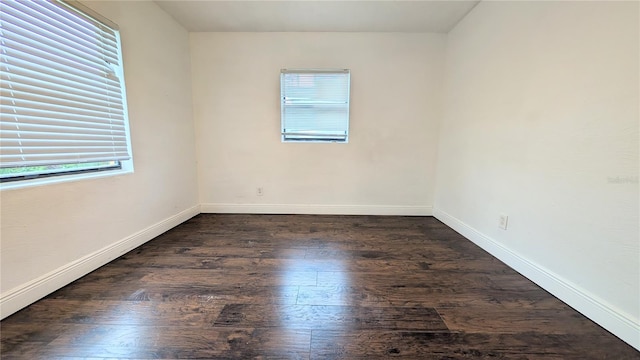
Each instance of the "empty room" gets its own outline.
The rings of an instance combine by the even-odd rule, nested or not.
[[[9,359],[640,359],[640,220],[639,216],[640,40],[640,1],[178,1],[4,1],[0,2],[1,79],[0,156],[0,358]]]

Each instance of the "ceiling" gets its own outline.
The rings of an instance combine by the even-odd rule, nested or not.
[[[319,0],[275,1],[266,0],[254,1],[238,0],[224,1],[214,0],[204,1],[182,0],[154,0],[158,5],[190,32],[429,32],[446,33],[454,27],[480,0],[460,0],[438,1],[420,0],[416,1],[396,0],[372,0],[368,1],[348,0],[341,1]]]

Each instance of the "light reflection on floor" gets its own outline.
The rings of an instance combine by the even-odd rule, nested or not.
[[[149,314],[154,312],[153,305],[149,302],[133,302],[114,302],[108,306],[109,310],[98,315],[94,314],[93,321],[85,327],[72,327],[63,333],[54,341],[70,344],[67,348],[69,354],[58,354],[66,356],[130,356],[132,350],[145,347],[152,348],[157,345],[157,334],[154,327],[149,326]]]
[[[348,270],[341,259],[347,258],[339,254],[341,250],[337,249],[327,249],[334,251],[337,255],[334,260],[315,261],[303,258],[289,259],[284,262],[285,266],[281,272],[281,284],[286,285],[298,285],[298,296],[295,303],[302,306],[282,306],[279,315],[280,324],[286,331],[289,337],[299,337],[301,342],[308,335],[300,332],[301,323],[308,323],[312,328],[314,323],[323,318],[330,318],[336,320],[331,322],[336,325],[335,331],[348,330],[343,328],[348,322],[342,321],[347,315],[348,307],[327,305],[327,298],[331,299],[330,303],[338,305],[347,305],[349,301],[346,297],[344,289],[348,289],[352,285]],[[310,292],[326,298],[321,300],[322,306],[314,306],[312,299],[300,298],[301,287]],[[297,281],[311,270],[316,272],[316,284],[301,284]],[[324,277],[331,276],[331,286],[318,286],[318,273],[322,273]],[[281,293],[280,297],[284,299],[287,294]]]

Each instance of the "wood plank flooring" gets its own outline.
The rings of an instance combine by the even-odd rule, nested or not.
[[[552,296],[434,218],[426,217],[327,216],[299,215],[223,215],[201,214],[0,322],[1,359],[91,359],[108,358],[131,359],[465,359],[640,359],[640,353]]]

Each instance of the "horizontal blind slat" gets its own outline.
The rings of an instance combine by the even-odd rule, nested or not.
[[[56,118],[39,116],[8,114],[4,111],[0,115],[0,120],[4,123],[3,126],[9,126],[12,124],[16,124],[20,126],[16,129],[22,129],[28,125],[48,127],[50,129],[69,127],[87,129],[119,130],[123,129],[124,120],[115,120],[111,121],[103,119],[99,121],[92,121],[70,120],[66,118]]]
[[[11,46],[5,46],[2,56],[2,62],[6,64],[5,70],[10,71],[12,67],[21,67],[33,70],[35,69],[39,72],[58,74],[62,73],[68,76],[73,76],[77,80],[82,81],[86,79],[93,79],[102,82],[107,81],[118,83],[108,77],[115,71],[106,63],[90,63],[87,65],[57,58],[49,52],[40,51],[38,54],[34,51],[30,53],[22,50],[33,50],[25,47],[22,49],[15,48]]]
[[[51,33],[57,34],[65,39],[72,39],[76,44],[80,45],[85,49],[99,49],[99,52],[108,52],[110,57],[117,61],[117,43],[115,31],[111,30],[104,26],[94,26],[91,21],[83,17],[80,13],[75,11],[70,12],[71,9],[62,4],[49,1],[32,1],[28,3],[16,1],[7,1],[2,13],[11,13],[13,19],[19,19],[27,22],[33,27],[37,27],[48,30]],[[24,28],[30,28],[28,25]]]
[[[119,65],[119,63],[103,56],[103,54],[83,51],[51,41],[45,38],[34,38],[32,33],[24,30],[17,30],[3,21],[0,21],[2,24],[2,29],[3,37],[7,46],[17,43],[23,46],[28,50],[34,49],[49,52],[56,55],[61,56],[75,62],[82,63],[92,66],[99,64],[104,64],[107,60],[111,60],[113,65]]]
[[[36,25],[9,13],[4,13],[1,20],[3,30],[6,31],[6,36],[10,38],[17,38],[30,39],[33,43],[52,48],[60,48],[66,51],[81,57],[108,60],[118,64],[117,52],[115,53],[105,47],[102,47],[97,44],[92,44],[86,47],[67,38],[66,34],[62,34],[52,31],[53,27],[43,23],[39,23],[43,27],[33,26]]]
[[[95,117],[99,119],[104,118],[119,120],[123,118],[124,114],[120,109],[116,109],[104,111],[100,111],[92,110],[81,107],[72,107],[49,102],[26,100],[18,98],[9,99],[4,96],[0,98],[0,105],[10,113],[19,114],[27,114],[27,111],[21,111],[21,109],[29,109],[34,108],[40,111],[48,111],[63,114],[68,114]]]
[[[2,72],[2,78],[3,82],[2,87],[10,88],[14,83],[32,85],[38,84],[46,88],[56,88],[63,92],[68,91],[72,93],[82,93],[98,98],[102,98],[102,101],[108,100],[114,96],[120,96],[118,87],[108,84],[98,87],[83,83],[78,83],[65,79],[58,78],[47,74],[34,72],[27,69],[12,69],[13,72],[9,73],[5,71]]]
[[[5,89],[8,91],[17,90],[23,92],[31,92],[35,94],[69,100],[89,103],[98,105],[111,106],[110,104],[119,104],[122,108],[121,100],[117,99],[113,102],[105,101],[109,98],[101,92],[98,92],[93,89],[85,90],[78,87],[73,88],[63,84],[47,81],[47,79],[41,79],[25,76],[18,74],[9,74],[0,70],[0,88]],[[112,96],[122,96],[119,92]]]
[[[8,156],[1,155],[3,160],[1,166],[3,168],[21,167],[26,163],[30,166],[45,166],[71,164],[94,162],[121,161],[131,159],[127,152],[107,152],[105,153],[79,154],[69,153],[40,154],[36,156],[6,155]]]
[[[52,123],[71,122],[78,124],[103,124],[112,126],[117,125],[123,121],[122,114],[119,115],[115,114],[105,114],[89,116],[81,114],[57,111],[50,109],[22,108],[18,107],[7,107],[2,104],[2,117],[13,121],[35,119],[46,119]]]
[[[59,49],[47,49],[47,51],[36,47],[26,42],[21,42],[13,38],[4,37],[4,44],[5,49],[13,49],[18,50],[26,54],[30,54],[31,56],[48,60],[54,62],[77,68],[80,70],[89,71],[95,71],[95,69],[97,62],[89,60],[85,58],[77,56],[74,56]]]
[[[20,91],[13,89],[0,88],[0,97],[29,101],[38,104],[44,104],[39,106],[46,106],[46,104],[56,104],[62,106],[98,112],[110,112],[123,113],[123,107],[119,103],[112,107],[104,106],[100,103],[93,103],[85,101],[79,101],[58,97],[54,97],[28,92]]]
[[[59,153],[63,154],[72,153],[84,154],[97,153],[108,153],[113,152],[114,147],[110,144],[106,146],[90,146],[92,145],[83,146],[79,145],[75,146],[61,144],[57,146],[43,146],[35,145],[27,147],[25,152],[25,146],[13,146],[9,145],[2,148],[2,154],[10,156],[13,155],[20,155],[27,156],[31,154],[38,155],[43,153],[50,154],[54,154]]]
[[[312,140],[346,140],[348,134],[349,116],[349,90],[350,74],[348,70],[333,71],[329,70],[281,70],[281,99],[282,131],[283,139]]]
[[[99,92],[110,91],[115,92],[119,90],[119,82],[102,75],[82,73],[73,68],[63,68],[59,66],[47,66],[47,64],[43,64],[39,61],[31,61],[17,57],[13,57],[2,55],[2,63],[6,66],[5,70],[10,78],[13,75],[19,75],[26,78],[45,79],[67,86],[73,84],[86,90],[90,90]]]
[[[42,28],[47,28],[64,37],[69,36],[79,43],[85,46],[93,46],[96,31],[95,27],[87,26],[86,20],[76,17],[64,17],[65,10],[54,4],[49,3],[45,1],[34,1],[28,6],[18,1],[8,1],[4,10],[4,14],[10,14],[16,18]]]
[[[2,138],[3,145],[5,143],[9,144],[18,141],[25,143],[33,142],[34,143],[45,143],[49,141],[57,143],[64,141],[93,142],[99,143],[117,141],[126,141],[126,134],[113,132],[109,134],[94,134],[65,132],[55,133],[30,132],[31,137],[27,138],[21,137],[19,131],[8,131]]]
[[[49,1],[20,1],[8,0],[0,3],[0,41],[2,45],[0,60],[1,99],[0,104],[0,167],[43,166],[87,162],[109,162],[130,159],[122,83],[118,77],[121,72],[117,32],[106,27],[57,2]]]

